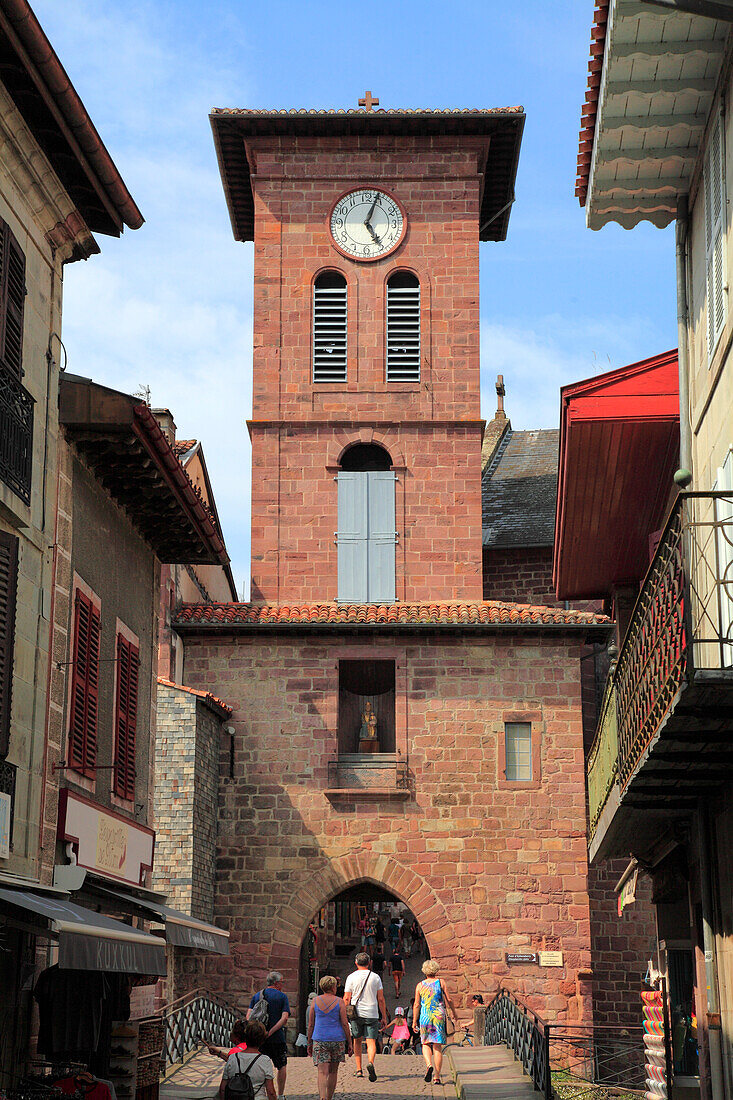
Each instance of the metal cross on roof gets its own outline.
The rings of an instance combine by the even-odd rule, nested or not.
[[[374,107],[379,105],[379,98],[373,98],[370,90],[367,90],[364,97],[360,98],[358,101],[358,105],[365,108],[369,113]]]

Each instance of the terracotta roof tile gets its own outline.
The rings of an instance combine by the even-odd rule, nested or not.
[[[194,439],[190,440],[176,440],[173,444],[173,449],[176,456],[179,459],[196,445],[197,440]]]
[[[311,604],[260,604],[246,603],[207,604],[183,604],[175,621],[177,626],[247,626],[320,625],[326,624],[356,626],[453,626],[460,625],[483,626],[605,626],[611,621],[604,615],[567,609],[490,601],[443,601],[432,603],[360,604],[315,603]]]
[[[581,206],[585,206],[587,195],[592,151],[595,129],[608,18],[609,0],[596,0],[596,4],[591,34],[590,59],[588,65],[588,76],[586,97],[581,116],[581,128],[579,138],[579,152],[577,160],[577,174],[575,192]]]
[[[503,108],[404,108],[367,110],[363,108],[335,109],[313,109],[299,108],[277,109],[235,108],[213,108],[210,113],[214,116],[226,116],[235,117],[239,116],[272,117],[313,117],[366,116],[373,118],[384,116],[484,116],[516,114],[524,114],[524,106],[519,105]]]
[[[184,685],[178,684],[162,677],[157,677],[157,683],[162,686],[173,688],[193,695],[201,699],[215,710],[223,717],[230,717],[233,711],[230,706],[209,692],[192,688]]]

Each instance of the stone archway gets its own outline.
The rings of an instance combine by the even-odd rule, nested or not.
[[[421,877],[392,857],[362,850],[333,859],[301,885],[289,905],[281,907],[275,918],[273,935],[268,962],[268,969],[296,971],[298,964],[301,943],[314,913],[344,890],[359,883],[367,882],[384,887],[407,905],[421,924],[432,957],[437,959],[446,970],[454,970],[457,962],[454,946],[455,939],[445,907],[433,889]]]

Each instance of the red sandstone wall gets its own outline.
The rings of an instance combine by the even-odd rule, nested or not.
[[[591,1019],[590,989],[577,975],[591,966],[585,835],[585,799],[579,677],[580,643],[569,638],[502,636],[373,637],[369,639],[301,636],[190,640],[187,644],[186,682],[211,689],[234,706],[235,738],[234,777],[229,779],[229,755],[222,759],[216,915],[232,932],[232,958],[212,960],[209,982],[240,1003],[271,965],[285,972],[288,993],[296,993],[299,946],[309,920],[319,907],[350,883],[367,880],[385,885],[410,905],[425,929],[432,954],[440,960],[462,1006],[470,989],[492,993],[504,982],[549,1019]],[[397,744],[408,759],[411,793],[406,801],[382,798],[337,803],[326,796],[328,761],[337,755],[337,660],[367,655],[397,661]],[[504,721],[528,717],[541,741],[541,782],[524,787],[508,786],[499,768]],[[564,968],[506,967],[504,952],[544,946],[564,950]]]
[[[550,606],[558,606],[562,604],[556,597],[552,581],[552,547],[483,549],[484,600],[501,600]]]
[[[403,469],[404,519],[400,599],[481,598],[479,311],[478,222],[480,194],[479,145],[471,139],[427,138],[256,139],[248,143],[255,201],[254,337],[252,599],[266,601],[332,599],[335,591],[335,468],[342,450],[367,432],[383,436],[396,466]],[[360,264],[342,257],[331,244],[326,222],[336,198],[361,182],[382,186],[396,195],[405,206],[409,228],[401,248],[385,260]],[[348,282],[349,334],[348,382],[316,386],[311,380],[312,282],[324,267],[342,271]],[[391,271],[409,267],[421,281],[421,382],[414,384],[385,383],[385,282]],[[431,553],[437,567],[427,576]]]
[[[589,885],[592,951],[594,1023],[604,1026],[639,1026],[641,1019],[640,991],[649,958],[656,960],[656,929],[654,909],[651,903],[651,879],[642,875],[638,877],[636,902],[626,907],[619,918],[617,910],[617,897],[614,888],[629,861],[624,859],[602,862],[589,868]]]

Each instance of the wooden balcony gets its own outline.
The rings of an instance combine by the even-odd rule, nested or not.
[[[733,492],[681,493],[669,517],[638,597],[616,666],[609,675],[596,736],[587,761],[591,859],[649,852],[674,819],[688,816],[695,807],[733,777]]]
[[[30,504],[32,467],[34,399],[15,375],[0,363],[0,479],[26,504]]]

